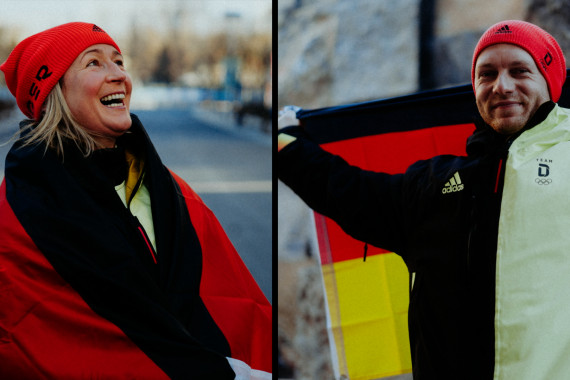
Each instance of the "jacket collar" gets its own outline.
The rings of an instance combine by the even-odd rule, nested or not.
[[[472,135],[467,139],[467,154],[470,156],[477,156],[486,154],[495,151],[501,150],[509,145],[524,132],[543,122],[550,113],[555,108],[555,103],[549,100],[541,105],[523,128],[516,133],[510,136],[506,136],[498,133],[491,128],[488,124],[484,123],[483,119],[479,116],[477,120],[475,121],[476,129]]]

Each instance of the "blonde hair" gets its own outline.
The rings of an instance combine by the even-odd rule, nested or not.
[[[64,141],[67,140],[74,142],[85,157],[89,156],[93,151],[101,147],[101,146],[86,129],[81,126],[74,118],[66,102],[59,81],[45,99],[44,105],[45,109],[42,113],[42,117],[40,121],[30,120],[22,134],[23,146],[27,146],[39,143],[44,142],[46,146],[46,150],[49,148],[54,149],[59,156],[63,157]]]

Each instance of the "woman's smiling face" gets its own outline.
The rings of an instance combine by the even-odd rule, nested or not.
[[[132,123],[129,110],[132,87],[132,81],[125,69],[122,56],[112,45],[98,44],[89,47],[81,52],[66,72],[62,80],[62,89],[64,97],[73,116],[78,123],[92,134],[95,140],[107,148],[114,147],[116,139],[129,129]]]

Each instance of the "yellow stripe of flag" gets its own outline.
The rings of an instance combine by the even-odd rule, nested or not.
[[[393,253],[369,256],[365,262],[360,258],[322,265],[323,277],[329,311],[330,335],[334,340],[340,374],[354,380],[378,378],[411,372],[411,358],[408,339],[407,314],[409,300],[408,289],[408,271],[401,258]]]

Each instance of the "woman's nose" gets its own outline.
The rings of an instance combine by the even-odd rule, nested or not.
[[[108,67],[107,80],[112,81],[122,82],[126,79],[127,75],[126,71],[113,62],[113,63],[109,64]]]

